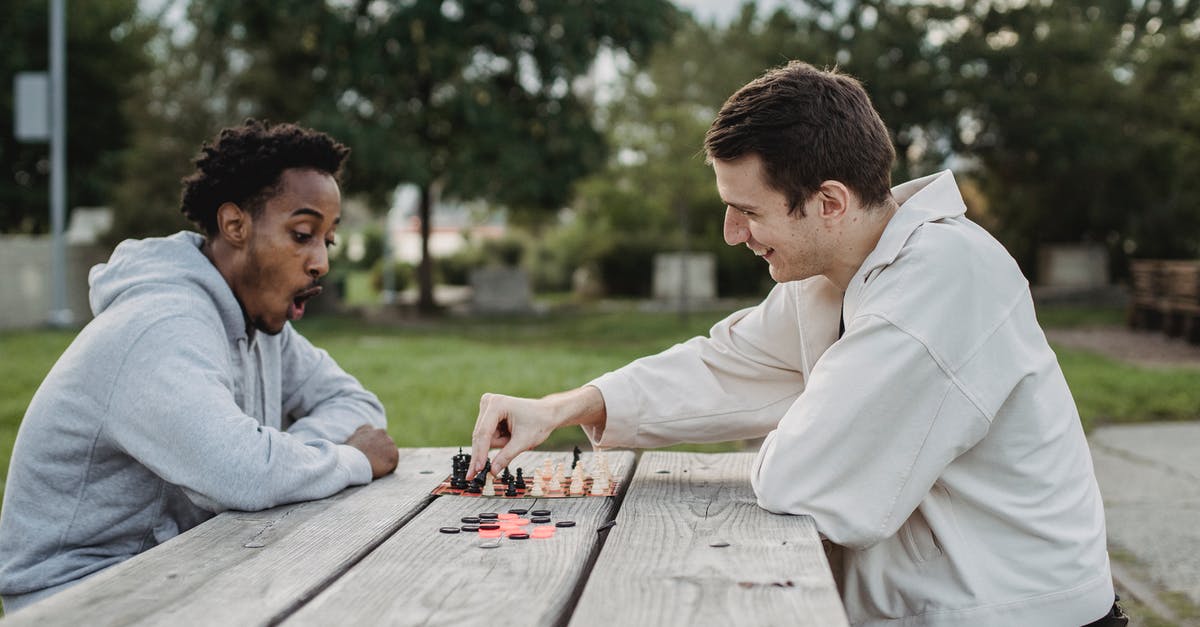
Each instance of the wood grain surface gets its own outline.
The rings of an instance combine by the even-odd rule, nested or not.
[[[570,621],[571,627],[627,625],[685,626],[710,625],[847,625],[847,621],[811,517],[774,515],[758,507],[748,479],[754,453],[708,454],[644,452],[611,531]]]
[[[554,499],[441,496],[396,534],[307,605],[283,622],[283,626],[346,624],[383,625],[562,625],[593,558],[600,534],[596,529],[611,518],[616,508],[615,497],[558,498]],[[441,534],[439,527],[461,525],[461,518],[488,511],[505,513],[510,508],[549,509],[553,521],[574,520],[576,527],[558,529],[552,539],[501,540],[497,548],[480,548],[485,541],[470,533]],[[605,453],[613,474],[626,485],[635,459],[631,452]],[[528,452],[515,459],[511,467],[536,468],[547,455],[569,464],[570,454]],[[591,453],[583,455],[584,464],[591,465]]]
[[[399,464],[395,474],[321,500],[283,506],[259,512],[228,511],[169,541],[6,618],[3,625],[265,625],[289,613],[337,577],[426,505],[431,490],[448,474],[454,449],[401,449]]]

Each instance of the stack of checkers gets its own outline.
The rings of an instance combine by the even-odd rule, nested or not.
[[[462,517],[462,526],[448,526],[439,528],[440,533],[455,534],[462,532],[476,535],[480,538],[493,541],[479,544],[485,548],[495,548],[499,546],[499,540],[503,538],[514,540],[539,539],[548,539],[553,537],[558,528],[567,528],[575,526],[575,522],[568,520],[552,521],[550,510],[541,510],[511,509],[506,513],[484,512],[476,516]]]

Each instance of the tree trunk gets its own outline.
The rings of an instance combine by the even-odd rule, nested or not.
[[[429,243],[431,231],[431,218],[433,199],[433,183],[428,183],[421,186],[420,191],[419,214],[421,237],[421,259],[417,274],[419,295],[417,305],[418,314],[423,315],[433,314],[436,310],[436,305],[433,294],[433,274],[432,261],[429,251]]]

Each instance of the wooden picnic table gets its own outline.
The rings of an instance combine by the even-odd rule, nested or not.
[[[748,481],[752,453],[605,452],[620,489],[618,497],[530,498],[435,496],[430,494],[450,473],[452,448],[403,449],[395,474],[319,501],[293,504],[259,512],[228,511],[167,542],[3,620],[6,625],[426,625],[682,625],[847,625],[846,619],[812,518],[771,514],[758,507]],[[518,507],[552,510],[551,519],[577,522],[549,539],[502,540],[498,548],[484,549],[474,533],[443,534],[439,527],[460,525],[461,517]],[[529,452],[516,459],[511,467],[537,468],[546,456],[570,464],[571,453]]]

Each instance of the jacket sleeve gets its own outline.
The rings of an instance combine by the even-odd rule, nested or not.
[[[656,447],[681,442],[708,442],[759,437],[770,431],[803,388],[800,342],[795,298],[784,285],[777,285],[763,302],[755,307],[738,311],[715,325],[707,337],[698,337],[604,375],[589,383],[600,390],[605,400],[607,418],[604,430],[584,428],[590,438],[597,446]]]
[[[323,439],[303,439],[259,424],[238,407],[232,393],[233,383],[222,363],[225,337],[203,321],[185,317],[174,317],[154,323],[132,341],[118,370],[105,415],[104,432],[112,443],[168,482],[180,486],[198,506],[216,512],[224,509],[259,510],[286,503],[327,497],[349,486],[369,483],[372,475],[368,460],[359,450]]]
[[[386,428],[387,424],[384,408],[378,398],[362,386],[358,380],[340,368],[325,350],[316,348],[305,338],[293,329],[289,322],[284,329],[281,344],[281,395],[283,416],[291,416],[295,421],[286,431],[303,440],[322,439],[342,444],[360,425],[368,424],[380,428]]]
[[[920,341],[877,316],[864,316],[822,355],[805,389],[761,447],[752,472],[752,483],[761,507],[777,513],[813,515],[819,531],[836,544],[862,549],[895,534],[936,482],[946,466],[984,437],[990,423]]]

